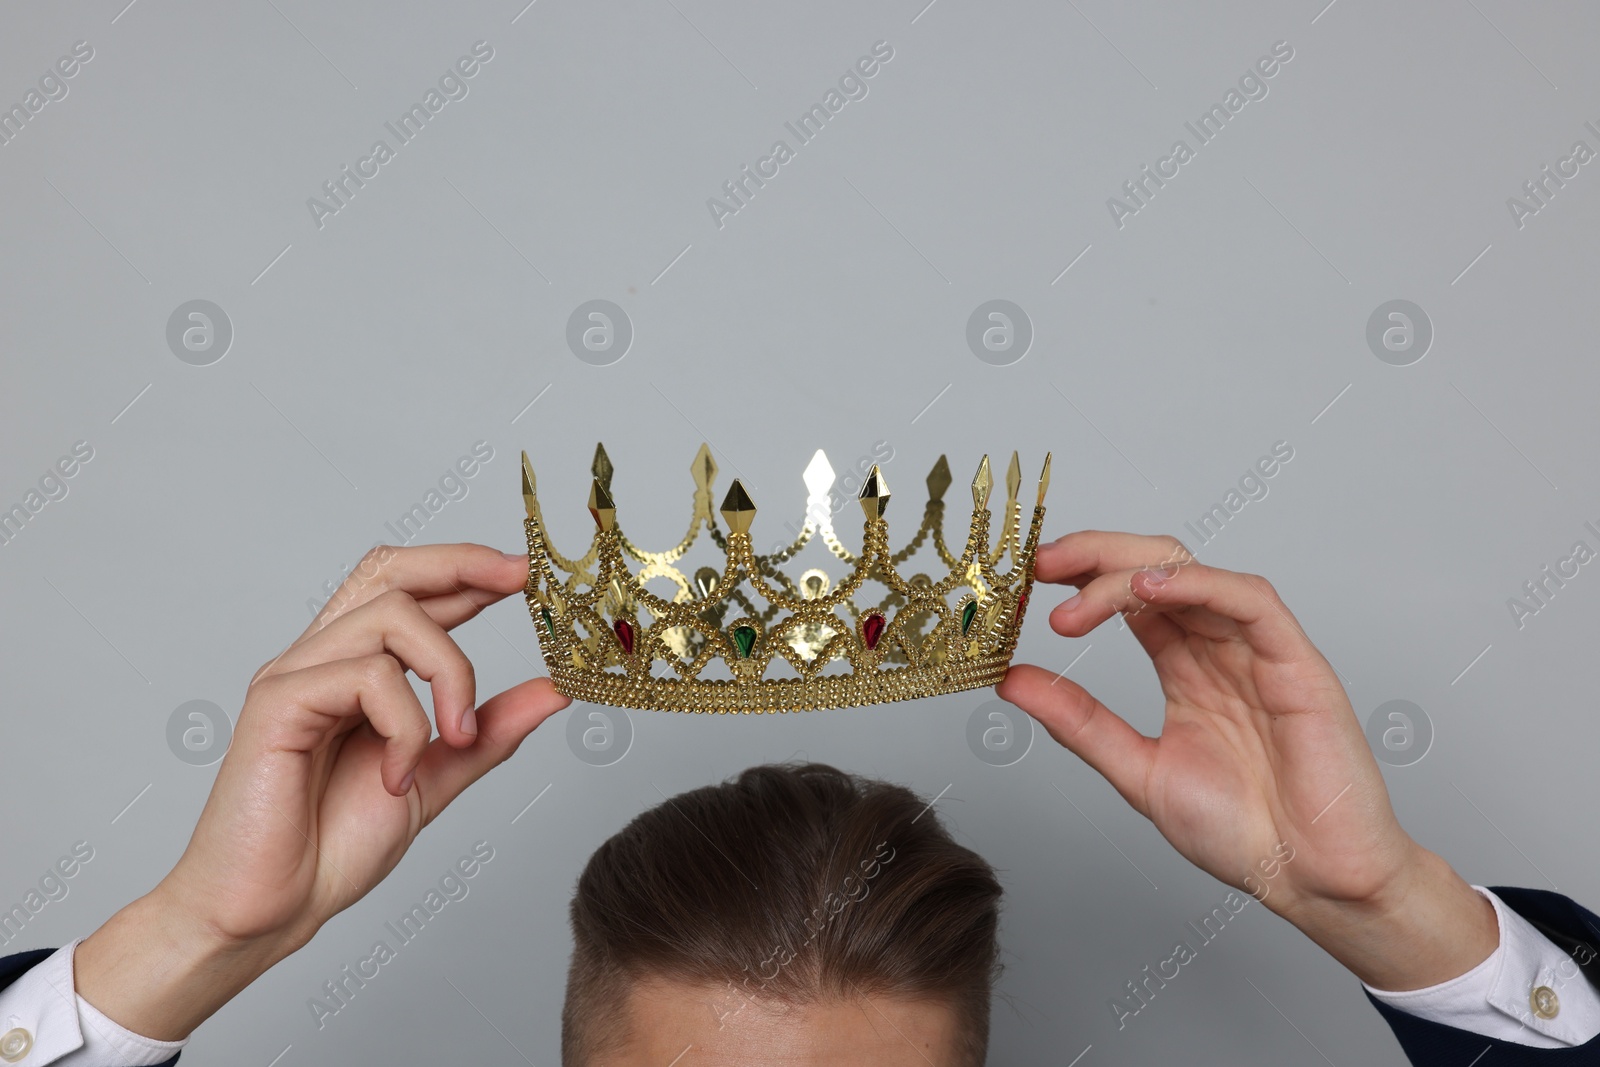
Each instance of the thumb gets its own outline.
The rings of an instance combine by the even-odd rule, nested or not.
[[[997,695],[1023,709],[1040,723],[1053,738],[1097,771],[1141,814],[1150,817],[1145,788],[1148,773],[1158,742],[1141,734],[1082,687],[1067,678],[1035,666],[1023,664],[1012,667],[996,688]]]
[[[469,786],[512,755],[527,736],[545,720],[571,703],[571,699],[558,693],[548,678],[536,678],[522,683],[492,697],[476,709],[478,732],[471,744],[461,748],[453,747],[437,737],[430,742],[416,770],[416,785],[423,804],[423,825],[427,825]]]

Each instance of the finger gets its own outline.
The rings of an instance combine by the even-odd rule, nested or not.
[[[490,603],[523,589],[529,576],[527,555],[508,555],[490,547],[476,544],[448,544],[401,548],[385,545],[375,547],[359,562],[299,640],[304,640],[337,618],[391,590],[403,591],[420,601],[441,597],[440,607],[448,603],[452,594],[462,597],[439,620],[443,626],[455,626],[476,614],[484,604],[477,602],[471,591],[496,594],[485,602]]]
[[[313,753],[331,737],[360,725],[352,720],[362,717],[385,742],[380,775],[385,789],[396,797],[406,795],[432,734],[430,723],[397,658],[380,652],[373,655],[320,663],[262,680],[253,687],[260,702],[251,706],[266,709],[265,717],[253,716],[247,728],[264,731],[276,744],[289,751]]]
[[[465,588],[461,591],[416,598],[418,602],[433,620],[448,631],[474,617],[485,607],[505,599],[508,594],[495,590]]]
[[[1065,636],[1081,637],[1113,617],[1120,616],[1137,635],[1153,659],[1170,643],[1191,632],[1214,642],[1242,636],[1237,622],[1199,606],[1173,606],[1163,613],[1139,597],[1133,590],[1133,579],[1142,572],[1137,568],[1100,575],[1084,586],[1081,592],[1053,610],[1049,620],[1053,629]],[[1166,571],[1156,577],[1166,581]]]
[[[1130,578],[1130,587],[1136,597],[1159,611],[1168,612],[1193,606],[1236,623],[1251,647],[1269,661],[1286,662],[1321,656],[1266,577],[1199,565],[1186,567],[1170,577],[1144,570]]]
[[[1120,532],[1087,530],[1071,533],[1038,548],[1035,563],[1036,579],[1047,582],[1082,585],[1103,574],[1140,567],[1161,567],[1168,569],[1193,563],[1194,557],[1178,538],[1167,535],[1140,535]]]
[[[430,684],[439,733],[450,745],[468,745],[477,731],[472,712],[475,701],[475,674],[471,662],[452,638],[410,594],[393,589],[334,620],[324,628],[288,649],[268,671],[273,674],[290,672],[318,663],[355,658],[385,652],[395,657],[407,669]]]
[[[1080,638],[1118,613],[1149,656],[1153,658],[1169,645],[1184,638],[1186,628],[1163,613],[1147,610],[1145,604],[1132,594],[1129,584],[1134,569],[1113,572],[1090,579],[1079,578],[1084,584],[1078,593],[1053,609],[1049,616],[1049,624],[1060,635]]]
[[[1147,569],[1105,575],[1090,583],[1079,595],[1052,612],[1051,626],[1069,637],[1083,634],[1118,611],[1137,610],[1141,616],[1158,615],[1169,619],[1186,630],[1216,641],[1239,636],[1258,654],[1271,662],[1290,662],[1317,653],[1298,623],[1265,578],[1210,567],[1196,563],[1165,573]]]
[[[446,630],[451,630],[475,616],[485,607],[504,599],[507,594],[497,591],[467,588],[460,591],[421,598],[416,601],[433,621]],[[325,628],[349,612],[343,610],[319,615],[315,627],[303,634],[289,647],[293,648],[314,636],[317,629]]]
[[[996,689],[998,695],[1032,715],[1058,743],[1070,750],[1096,770],[1140,813],[1149,817],[1145,782],[1159,742],[1144,736],[1072,680],[1035,666],[1021,664],[1011,667]]]
[[[479,733],[472,746],[460,749],[432,743],[423,755],[417,773],[417,783],[423,806],[423,822],[429,822],[470,785],[512,755],[527,736],[545,720],[571,703],[571,699],[556,692],[548,678],[536,678],[493,696],[477,709]]]

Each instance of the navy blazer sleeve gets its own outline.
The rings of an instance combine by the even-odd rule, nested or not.
[[[6,989],[26,972],[53,954],[55,949],[40,949],[20,953],[0,958],[0,990]],[[179,1054],[162,1063],[157,1067],[172,1067],[178,1062]]]
[[[1543,1049],[1496,1040],[1417,1017],[1376,1000],[1367,996],[1389,1024],[1411,1062],[1418,1067],[1461,1067],[1481,1061],[1484,1067],[1575,1067],[1579,1065],[1600,1065],[1600,1035],[1581,1046],[1553,1049]],[[1506,904],[1571,955],[1574,963],[1593,986],[1600,990],[1600,948],[1600,918],[1558,893],[1529,889],[1489,887]]]

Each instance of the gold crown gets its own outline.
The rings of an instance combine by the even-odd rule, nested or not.
[[[550,674],[558,691],[577,700],[638,709],[724,713],[779,712],[866,705],[991,686],[1002,678],[1014,652],[1031,584],[1051,461],[1046,456],[1026,537],[1021,533],[1020,465],[1014,452],[1006,479],[1007,501],[997,544],[990,545],[992,475],[985,455],[972,482],[974,506],[968,538],[959,556],[949,551],[943,533],[944,494],[953,480],[943,455],[926,478],[929,496],[917,534],[898,552],[891,552],[885,514],[890,494],[883,473],[874,464],[858,492],[865,519],[861,553],[853,554],[834,535],[828,502],[835,474],[820,450],[804,472],[809,494],[806,522],[793,542],[769,554],[755,554],[749,531],[757,509],[738,478],[732,482],[718,510],[728,532],[719,528],[711,502],[717,465],[703,443],[691,467],[696,487],[690,529],[677,546],[664,552],[641,551],[622,531],[611,492],[612,466],[602,444],[596,448],[588,507],[598,529],[587,555],[573,561],[550,546],[536,495],[536,478],[525,451],[521,463],[530,567],[525,594]],[[835,583],[824,570],[812,568],[793,579],[779,567],[817,536],[850,570]],[[723,568],[701,567],[689,578],[677,567],[703,528],[727,557]],[[924,572],[904,579],[897,569],[930,538],[947,573],[936,580]],[[861,605],[853,599],[869,580],[883,585],[886,595],[876,604]],[[664,578],[676,589],[668,599],[645,587]],[[1009,552],[1009,570],[995,570]],[[630,572],[625,555],[643,566]]]

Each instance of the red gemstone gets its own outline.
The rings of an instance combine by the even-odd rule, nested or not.
[[[1016,613],[1019,617],[1021,615],[1028,599],[1028,593],[1026,590],[1019,592],[1017,600]]]
[[[862,628],[862,634],[865,645],[868,650],[873,650],[879,642],[887,626],[884,616],[877,613],[870,613],[863,619]]]
[[[614,630],[625,654],[631,655],[634,649],[635,639],[635,633],[633,624],[625,619],[617,619],[614,623]]]

